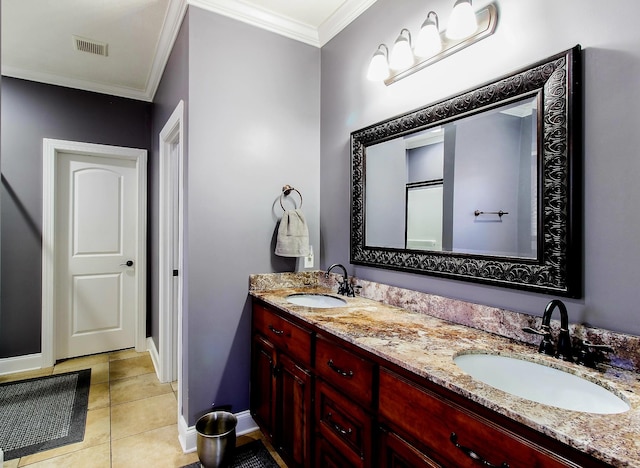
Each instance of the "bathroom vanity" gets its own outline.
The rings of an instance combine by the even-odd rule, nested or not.
[[[537,354],[535,348],[500,336],[360,297],[347,298],[343,307],[317,308],[289,303],[286,296],[302,292],[331,294],[332,290],[312,284],[303,287],[286,284],[274,289],[252,288],[253,306],[252,416],[290,466],[446,466],[469,467],[479,466],[514,467],[640,466],[640,386],[636,373],[620,370],[596,371]],[[598,382],[619,395],[630,405],[631,410],[618,414],[595,414],[572,411],[532,402],[496,389],[472,378],[455,365],[453,359],[457,354],[482,351],[509,356],[518,356],[572,372]]]

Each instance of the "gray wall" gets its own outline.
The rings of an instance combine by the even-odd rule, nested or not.
[[[453,224],[453,251],[480,252],[486,251],[508,255],[517,255],[517,242],[518,196],[520,157],[515,156],[520,154],[520,118],[500,113],[467,118],[455,123],[456,131]],[[489,212],[502,210],[510,213],[502,217],[495,215],[474,216],[474,210]]]
[[[189,147],[187,180],[188,216],[186,257],[188,310],[184,323],[188,346],[184,348],[188,365],[183,413],[191,426],[198,416],[210,409],[211,404],[232,404],[234,413],[249,408],[250,334],[250,300],[248,296],[248,278],[251,273],[295,270],[297,261],[274,256],[274,235],[282,210],[278,201],[284,184],[289,184],[301,191],[314,252],[319,253],[320,83],[320,52],[317,48],[190,6],[189,21]]]
[[[405,223],[407,168],[406,146],[403,139],[395,139],[378,144],[370,146],[367,151],[365,176],[367,181],[365,196],[367,213],[365,229],[366,236],[365,241],[366,245],[372,246],[398,248],[405,248]]]
[[[349,134],[353,131],[390,117],[459,93],[579,44],[584,47],[584,163],[584,298],[566,301],[571,320],[634,334],[640,334],[639,304],[640,224],[637,205],[640,198],[640,160],[637,149],[640,145],[640,48],[640,30],[634,22],[640,12],[640,3],[633,0],[620,0],[603,5],[597,0],[497,0],[499,23],[494,35],[388,87],[365,79],[368,62],[379,43],[392,44],[401,28],[417,31],[428,10],[421,0],[379,0],[322,49],[321,226],[324,247],[321,266],[349,260]],[[381,269],[351,266],[350,272],[362,278],[516,311],[540,315],[550,296]],[[448,0],[432,0],[428,6],[440,15],[440,24],[446,27],[452,3]],[[474,1],[477,10],[490,2]]]
[[[2,294],[0,308],[0,357],[11,357],[41,352],[41,276],[42,184],[42,138],[51,138],[150,149],[150,128],[151,104],[127,99],[3,77],[2,82],[1,124],[2,128],[1,151],[2,155],[1,258]]]

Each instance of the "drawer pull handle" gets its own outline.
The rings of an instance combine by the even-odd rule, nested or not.
[[[271,325],[268,326],[269,330],[276,335],[280,335],[284,334],[284,330],[279,330],[275,328]]]
[[[509,468],[509,464],[506,462],[504,462],[500,465],[494,465],[484,459],[478,454],[469,448],[463,446],[458,443],[458,437],[455,432],[452,432],[450,436],[450,440],[456,448],[457,448],[470,458],[484,466],[492,468]]]
[[[331,359],[326,364],[334,371],[340,375],[344,377],[349,378],[353,377],[354,373],[350,369],[349,371],[345,371],[341,369],[336,366],[335,365]]]
[[[327,415],[327,420],[331,423],[335,430],[343,435],[349,435],[353,432],[351,428],[346,429],[346,430],[343,428],[338,424],[332,420],[332,414],[330,411]]]

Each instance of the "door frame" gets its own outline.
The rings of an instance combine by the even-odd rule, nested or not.
[[[136,259],[135,257],[137,276],[136,293],[138,299],[135,308],[136,317],[135,324],[135,349],[139,352],[146,351],[147,261],[146,243],[147,239],[147,150],[44,138],[43,143],[43,211],[42,242],[42,324],[41,339],[42,367],[52,367],[55,362],[55,327],[56,323],[55,310],[56,299],[55,292],[56,253],[55,222],[56,217],[55,200],[57,177],[56,168],[58,154],[62,152],[74,154],[130,160],[135,162],[138,182],[137,232],[138,236]]]
[[[184,245],[184,103],[181,99],[159,134],[159,248],[158,271],[159,337],[158,357],[159,361],[158,377],[161,382],[170,382],[175,377],[178,381],[178,401],[181,402],[182,366],[182,327],[184,276],[183,259]],[[171,164],[171,150],[176,144],[178,148],[178,163],[176,167]],[[178,212],[178,233],[177,240],[173,230],[173,214],[176,207]],[[178,269],[177,299],[174,294],[172,270]],[[173,198],[172,184],[178,180],[178,204]],[[178,249],[178,264],[173,266],[173,255],[176,244]],[[177,369],[173,369],[173,355],[176,356]],[[173,304],[177,304],[177,313],[174,313]],[[178,337],[175,343],[173,336]]]

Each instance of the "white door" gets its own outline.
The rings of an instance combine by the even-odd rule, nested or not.
[[[138,301],[137,275],[138,245],[138,178],[135,160],[72,153],[59,152],[56,159],[55,234],[56,243],[55,310],[55,326],[56,330],[55,355],[59,359],[133,347],[136,343],[136,317]]]

